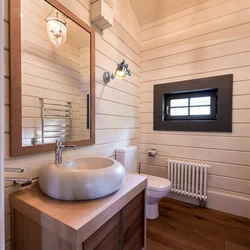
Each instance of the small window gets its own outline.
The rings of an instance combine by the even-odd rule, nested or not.
[[[169,131],[193,131],[216,132],[232,132],[232,105],[233,75],[224,75],[198,79],[175,82],[156,85],[154,85],[154,130]]]
[[[217,115],[217,96],[218,88],[213,90],[209,90],[194,92],[195,91],[185,93],[165,94],[165,116],[164,120],[215,120]]]

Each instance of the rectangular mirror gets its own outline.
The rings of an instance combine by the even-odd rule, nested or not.
[[[94,144],[95,138],[95,99],[95,60],[95,34],[94,30],[57,1],[53,0],[10,0],[10,28],[11,104],[11,156],[18,156],[46,152],[54,149],[54,143],[61,138],[66,144],[72,144],[79,146]]]

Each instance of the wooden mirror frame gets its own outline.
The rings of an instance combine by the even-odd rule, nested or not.
[[[47,144],[42,144],[23,147],[22,144],[22,109],[21,64],[21,23],[20,19],[21,7],[21,0],[10,0],[10,153],[11,157],[21,156],[35,154],[53,151],[55,147],[55,143]],[[70,19],[80,26],[90,34],[90,74],[91,74],[90,81],[90,95],[91,99],[90,104],[90,139],[65,142],[65,144],[72,144],[76,146],[82,146],[95,144],[95,31],[87,24],[68,9],[56,0],[43,0],[61,12]]]

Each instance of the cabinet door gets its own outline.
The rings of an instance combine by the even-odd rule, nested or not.
[[[142,192],[124,207],[122,211],[123,237],[123,244],[124,250],[141,250],[144,246],[144,232],[145,228],[144,227],[145,223],[144,216],[145,211],[144,210],[144,192]]]
[[[114,216],[86,240],[83,244],[83,250],[119,250],[120,248],[120,236],[121,232],[120,221],[120,212],[119,212]]]
[[[100,228],[83,243],[83,250],[141,250],[144,246],[144,235],[145,227],[144,215],[145,211],[144,202],[144,192],[142,192],[137,196],[113,217]]]

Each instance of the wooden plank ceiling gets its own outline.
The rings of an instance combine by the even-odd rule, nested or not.
[[[210,1],[208,0],[130,0],[130,1],[139,20],[141,25],[143,25],[153,21],[155,21],[162,18],[167,16],[197,5],[203,2]]]

